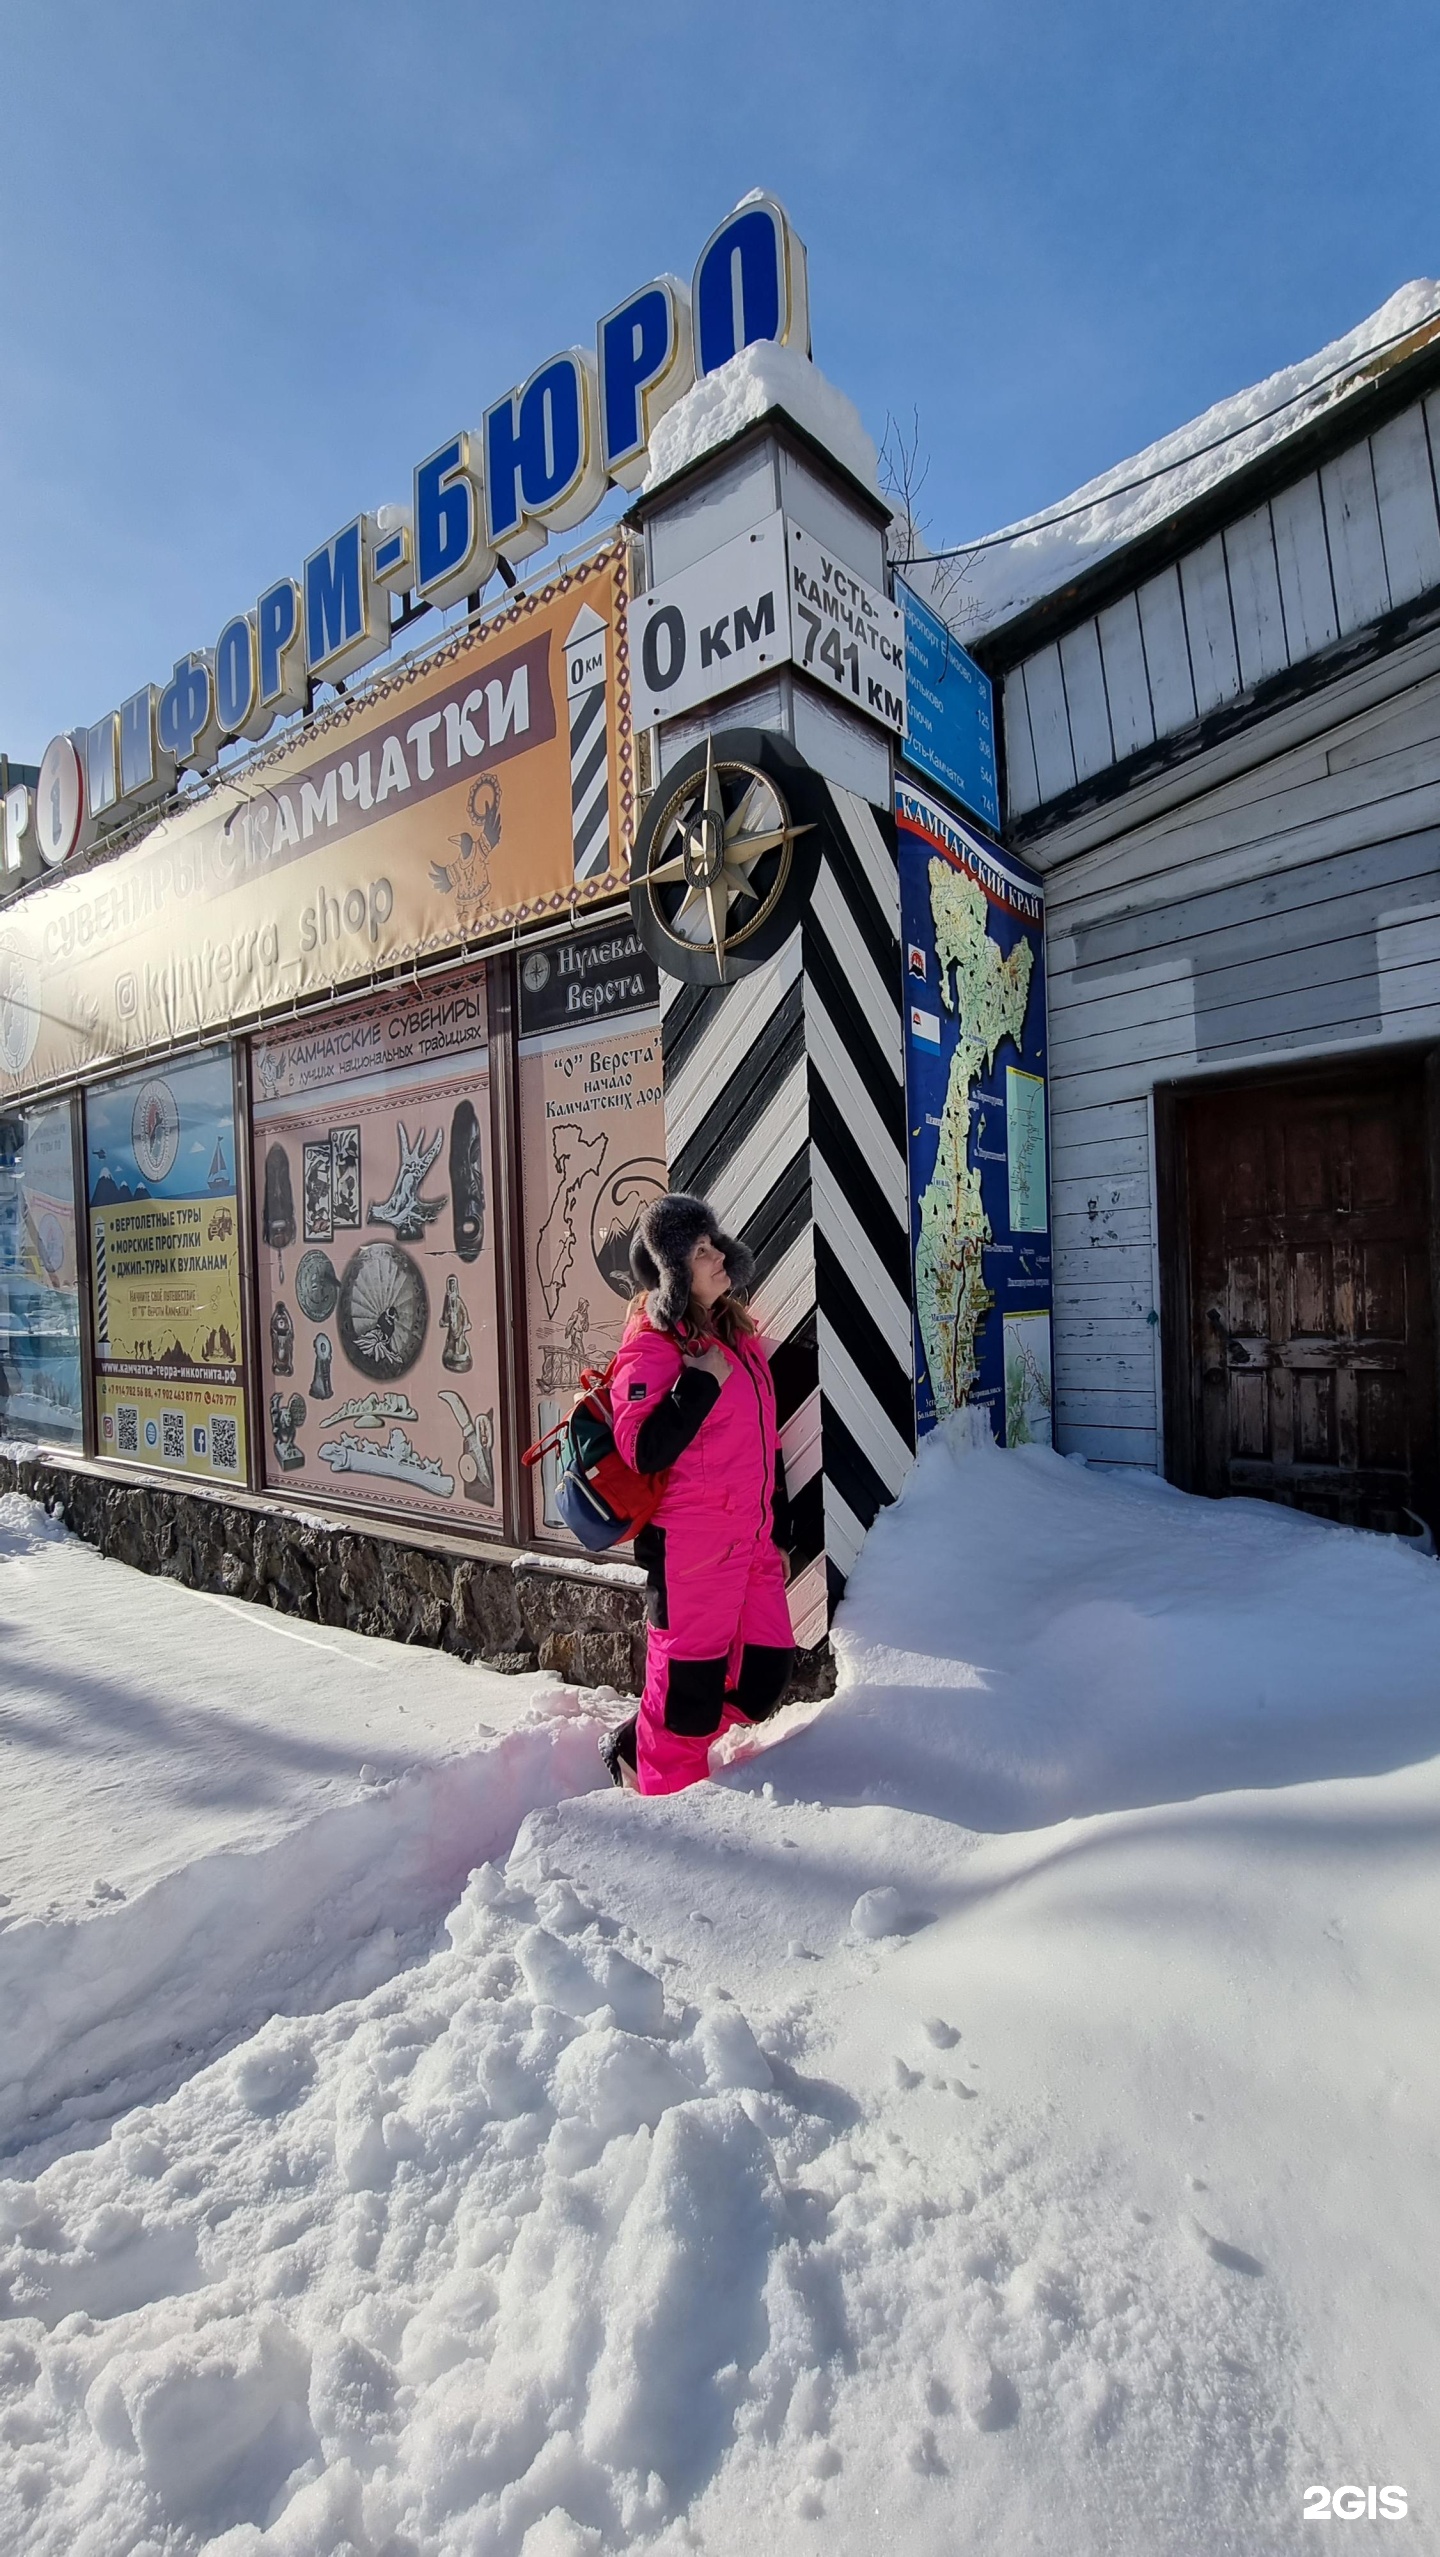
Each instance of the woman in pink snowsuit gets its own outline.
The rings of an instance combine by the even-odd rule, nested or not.
[[[631,1765],[642,1794],[675,1792],[706,1777],[711,1744],[723,1729],[768,1718],[779,1704],[794,1657],[782,1553],[788,1526],[768,1358],[740,1296],[754,1269],[746,1247],[723,1235],[704,1201],[671,1193],[642,1212],[631,1251],[631,1267],[643,1294],[635,1299],[611,1380],[615,1438],[620,1455],[638,1471],[669,1473],[663,1501],[634,1546],[650,1582],[646,1677],[637,1719],[609,1737],[604,1754],[617,1782]]]

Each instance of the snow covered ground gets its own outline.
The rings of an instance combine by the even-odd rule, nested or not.
[[[935,1440],[863,1553],[841,1621],[842,1687],[830,1707],[798,1709],[717,1784],[659,1805],[587,1790],[603,1701],[309,1628],[300,1686],[270,1621],[104,1565],[8,1503],[0,1581],[7,1733],[4,1824],[34,1861],[0,1946],[9,2179],[0,2183],[0,2547],[26,2557],[584,2557],[631,2550],[1199,2557],[1303,2548],[1306,2487],[1403,2487],[1407,2521],[1351,2520],[1345,2546],[1437,2547],[1435,2449],[1440,1761],[1440,1570],[1404,1551],[1246,1503],[1218,1508],[1030,1450],[1001,1456]],[[11,2043],[88,1937],[118,2028],[21,2073]],[[66,1864],[49,1880],[42,1829],[54,1821]],[[224,1712],[206,1782],[205,1707]]]

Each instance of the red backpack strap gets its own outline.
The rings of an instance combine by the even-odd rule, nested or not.
[[[532,1468],[542,1461],[544,1456],[557,1447],[568,1424],[568,1419],[560,1422],[548,1433],[521,1453],[521,1461],[525,1467]]]

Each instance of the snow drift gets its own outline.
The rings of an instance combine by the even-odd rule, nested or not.
[[[1033,1452],[966,1452],[937,1437],[868,1544],[841,1618],[842,1686],[831,1708],[797,1710],[721,1782],[660,1804],[598,1790],[532,1809],[506,1859],[481,1864],[418,1959],[318,2012],[278,2016],[85,2148],[0,2184],[0,2545],[31,2557],[594,2557],[803,2548],[1010,2557],[1062,2545],[1078,2557],[1260,2557],[1305,2547],[1301,2495],[1312,2482],[1398,2482],[1423,2529],[1435,2507],[1436,1999],[1440,1570],[1383,1542],[1239,1504],[1222,1509]],[[373,1887],[404,1893],[408,1845],[375,1804]]]

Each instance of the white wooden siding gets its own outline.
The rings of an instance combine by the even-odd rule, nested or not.
[[[1392,658],[1393,695],[1215,784],[1201,795],[1047,869],[1047,920],[1057,1445],[1101,1462],[1154,1465],[1161,1461],[1158,1317],[1150,1110],[1156,1083],[1374,1048],[1392,1041],[1440,1040],[1440,672],[1432,639]]]
[[[1066,635],[1060,644],[1060,658],[1076,778],[1082,778],[1113,763],[1115,758],[1097,623],[1090,621]]]
[[[1339,634],[1323,502],[1318,476],[1312,474],[1273,499],[1270,504],[1287,637],[1287,663],[1297,664],[1332,643]]]
[[[1248,689],[1286,669],[1289,659],[1273,528],[1269,507],[1264,507],[1225,530],[1224,548],[1231,593],[1241,683]]]
[[[1436,439],[1440,434],[1440,394],[1432,394],[1189,553],[1181,561],[1036,653],[1006,678],[1004,700],[1008,814],[1019,818],[1159,738],[1175,734],[1403,604],[1440,586],[1440,507],[1437,503]]]
[[[1154,742],[1154,711],[1150,696],[1137,598],[1131,593],[1099,615],[1096,627],[1102,664],[1108,663],[1114,672],[1115,700],[1109,704],[1114,754],[1118,761]]]

